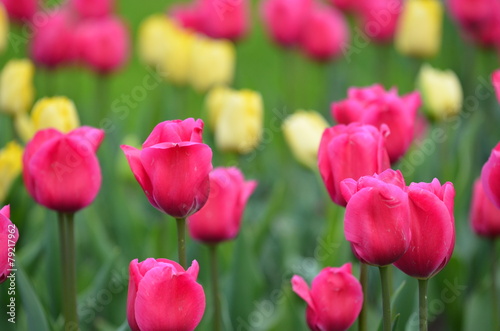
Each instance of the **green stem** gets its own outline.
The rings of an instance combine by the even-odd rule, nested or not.
[[[379,267],[381,282],[382,289],[383,309],[383,331],[391,331],[391,320],[392,320],[391,316],[390,295],[390,291],[388,277],[389,266],[381,266]]]
[[[427,331],[428,327],[427,304],[427,293],[428,279],[420,279],[418,280],[419,294],[419,319],[420,331]]]
[[[491,269],[492,287],[492,308],[493,322],[494,330],[500,330],[500,323],[498,314],[499,308],[497,294],[498,296],[498,289],[496,279],[497,277],[496,272],[497,266],[496,247],[496,242],[493,238],[491,246],[491,252],[492,258],[491,265],[492,271]]]
[[[363,304],[362,309],[358,318],[358,330],[361,331],[366,331],[367,329],[367,312],[366,308],[367,304],[367,300],[368,272],[368,266],[364,263],[360,262],[360,282],[362,287],[363,295]]]
[[[62,284],[62,302],[63,307],[62,307],[64,318],[67,319],[68,313],[68,305],[66,304],[67,300],[66,298],[68,291],[68,282],[67,269],[65,266],[67,259],[67,254],[66,245],[67,247],[66,238],[66,228],[65,215],[59,211],[58,215],[59,235],[60,244],[61,262]]]
[[[188,267],[187,266],[186,250],[185,243],[185,218],[177,218],[176,221],[177,225],[178,243],[178,248],[179,264],[184,268]]]
[[[213,322],[214,320],[214,326],[213,331],[219,331],[222,329],[222,325],[220,297],[219,283],[218,276],[217,248],[217,244],[212,244],[214,245],[209,245],[210,254],[211,274],[212,287],[213,293],[212,292],[213,297],[214,315]]]

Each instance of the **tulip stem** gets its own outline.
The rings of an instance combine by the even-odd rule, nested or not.
[[[390,292],[388,274],[389,270],[389,266],[380,266],[379,268],[380,274],[382,291],[383,307],[383,331],[391,331],[392,317],[391,319]]]
[[[428,327],[427,304],[428,298],[427,300],[427,295],[428,279],[418,279],[419,297],[419,319],[420,331],[427,331]]]
[[[178,243],[178,249],[179,263],[182,267],[186,269],[187,268],[187,264],[185,238],[185,218],[177,218],[176,221],[177,225]]]
[[[218,275],[217,249],[217,244],[212,244],[214,245],[209,245],[211,270],[212,286],[213,293],[212,294],[213,298],[214,314],[213,320],[214,322],[214,326],[213,331],[220,331],[222,326],[221,312],[220,295]]]
[[[491,265],[492,271],[491,269],[492,293],[492,308],[493,322],[494,330],[500,330],[500,324],[499,317],[497,312],[499,311],[498,300],[497,296],[498,294],[497,282],[496,281],[497,276],[496,271],[497,267],[496,246],[496,242],[493,238],[491,246],[491,254],[492,258]]]
[[[362,309],[359,316],[358,321],[358,330],[361,331],[366,331],[367,329],[367,313],[366,309],[367,299],[368,274],[368,266],[364,263],[360,262],[360,282],[362,287],[363,295],[363,302]]]

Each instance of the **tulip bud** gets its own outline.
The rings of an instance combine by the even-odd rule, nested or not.
[[[242,38],[246,35],[249,28],[249,8],[248,0],[240,0],[236,1],[228,0],[200,0],[198,9],[202,18],[201,31],[198,31],[212,38],[225,39],[236,41]]]
[[[1,2],[0,5],[0,53],[4,52],[6,48],[9,34],[9,19],[6,11],[4,6]]]
[[[35,68],[31,61],[25,59],[21,60],[10,60],[5,66],[0,75],[0,111],[12,116],[27,113],[33,102],[35,92],[33,82]]]
[[[77,111],[73,102],[69,99],[65,97],[54,97],[52,98],[43,98],[36,102],[31,113],[32,120],[36,131],[48,128],[55,128],[63,133],[67,133],[75,129],[80,125]]]
[[[155,68],[162,64],[166,56],[168,56],[169,41],[173,38],[172,34],[176,33],[177,28],[172,21],[167,18],[164,14],[156,14],[151,16],[150,16],[140,23],[138,34],[138,50],[140,59],[146,64]]]
[[[357,279],[352,275],[352,265],[348,263],[339,268],[328,267],[323,269],[313,280],[310,288],[301,276],[294,275],[291,281],[293,291],[307,303],[306,318],[309,328],[314,331],[320,330],[329,331],[338,331],[347,330],[356,320],[361,310],[363,303],[363,294],[361,285]]]
[[[497,208],[500,208],[500,142],[492,151],[490,156],[488,160],[484,165],[482,169],[481,176],[482,183],[484,191],[486,195],[493,203]]]
[[[438,53],[441,45],[442,26],[443,14],[443,4],[438,0],[407,0],[404,5],[403,11],[399,20],[396,33],[395,46],[398,51],[403,54],[412,56],[425,58],[432,57]]]
[[[139,263],[137,259],[131,261],[129,268],[129,282],[127,304],[127,318],[130,328],[134,331],[157,330],[177,330],[192,331],[198,326],[204,314],[206,302],[203,288],[197,281],[199,266],[196,260],[193,261],[191,267],[186,270],[176,262],[165,259],[155,259],[149,258]]]
[[[104,131],[89,127],[81,127],[65,134],[53,129],[47,129],[37,132],[33,138],[27,145],[23,157],[23,174],[24,182],[28,192],[37,203],[55,211],[73,213],[89,205],[95,198],[100,188],[101,182],[101,173],[99,163],[95,154],[104,137]]]
[[[114,8],[114,4],[115,0],[71,0],[70,4],[72,8],[80,17],[85,19],[90,18],[97,18],[111,15]]]
[[[191,61],[191,56],[195,39],[195,33],[180,28],[176,28],[174,33],[164,36],[169,39],[164,40],[167,45],[167,52],[161,64],[162,73],[160,72],[167,80],[177,85],[182,85],[187,84],[191,73],[190,69]]]
[[[344,233],[346,238],[350,243],[355,255],[361,262],[377,266],[383,266],[391,264],[400,259],[407,251],[411,241],[410,214],[408,195],[405,191],[405,184],[403,176],[399,170],[388,169],[377,175],[361,177],[358,181],[350,178],[341,182],[341,192],[347,203],[344,221]]]
[[[371,40],[382,43],[390,42],[393,38],[396,31],[397,23],[400,16],[403,4],[401,0],[372,0],[368,1],[359,1],[361,2],[358,6],[364,32]]]
[[[240,170],[236,168],[216,168],[210,174],[210,193],[207,202],[204,207],[188,218],[188,227],[190,235],[195,239],[203,242],[212,244],[233,239],[238,235],[244,210],[248,200],[258,183],[254,181],[246,181]]]
[[[10,217],[10,206],[8,205],[0,209],[0,283],[3,283],[11,273],[10,269],[15,269],[15,258],[12,257],[12,253],[15,253],[15,244],[17,243],[19,235],[17,227],[11,222]]]
[[[1,0],[10,18],[13,20],[21,22],[31,20],[33,16],[36,12],[38,8],[38,0]]]
[[[470,214],[471,226],[473,230],[477,235],[493,239],[500,237],[500,209],[495,206],[486,195],[483,189],[483,185],[481,179],[477,179],[474,184],[473,190],[471,211]]]
[[[322,135],[326,128],[329,126],[325,119],[317,112],[311,111],[299,111],[294,114],[289,116],[283,123],[282,127],[286,141],[290,147],[295,158],[304,165],[312,169],[317,169],[318,157],[318,151]]]
[[[347,203],[340,190],[340,184],[344,179],[349,178],[356,180],[363,176],[379,173],[390,167],[389,157],[385,145],[385,138],[389,133],[387,127],[383,126],[380,131],[374,126],[357,123],[353,123],[348,125],[339,125],[326,129],[322,136],[318,154],[318,165],[321,176],[329,194],[333,202],[343,207]]]
[[[421,279],[427,279],[432,277],[445,267],[452,255],[455,243],[455,237],[454,216],[453,214],[455,191],[452,183],[448,182],[441,186],[439,180],[435,179],[430,183],[412,183],[407,190],[409,200],[410,212],[410,226],[412,235],[409,247],[405,254],[393,264],[398,268],[410,276]]]
[[[493,85],[496,92],[496,94],[499,104],[500,102],[500,70],[498,70],[493,73],[492,78]]]
[[[22,168],[22,158],[23,150],[21,146],[14,141],[10,141],[4,148],[0,150],[0,203],[4,201],[14,181],[20,173]]]
[[[421,69],[419,74],[417,83],[422,94],[424,105],[430,117],[437,120],[441,120],[458,115],[462,106],[463,96],[461,85],[457,75],[451,70],[442,71],[432,68],[429,64],[424,64]]]

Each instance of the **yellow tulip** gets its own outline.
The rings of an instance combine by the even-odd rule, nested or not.
[[[161,70],[160,74],[167,80],[178,85],[183,85],[188,84],[190,72],[190,63],[191,55],[195,38],[195,34],[192,32],[181,28],[175,27],[172,34],[167,37],[164,42],[167,43],[166,50],[166,54],[161,64]]]
[[[329,125],[325,119],[317,112],[313,111],[299,111],[289,116],[283,123],[282,128],[284,133],[285,139],[290,147],[295,158],[304,165],[312,169],[317,169],[317,159],[318,151],[322,135],[324,131]]]
[[[37,131],[48,128],[54,128],[64,133],[66,133],[80,126],[78,114],[74,102],[65,97],[54,97],[52,98],[44,98],[37,101],[33,108],[31,115],[35,131]]]
[[[208,124],[211,129],[215,131],[215,126],[218,119],[223,108],[225,100],[227,99],[230,94],[235,92],[229,88],[222,86],[218,86],[211,89],[206,98],[205,102],[208,113]]]
[[[4,6],[1,2],[0,5],[0,52],[4,52],[6,48],[8,39],[9,29],[9,20]]]
[[[404,5],[403,11],[399,19],[398,26],[396,31],[395,46],[398,51],[403,54],[418,57],[431,57],[437,54],[440,48],[442,36],[443,6],[439,0],[407,0]]]
[[[138,32],[138,48],[139,56],[143,62],[155,68],[162,64],[168,53],[168,49],[170,44],[170,40],[174,38],[173,34],[177,33],[178,29],[172,21],[164,14],[155,14],[145,19],[140,25]]]
[[[428,64],[424,64],[420,71],[417,84],[423,96],[425,108],[428,112],[429,116],[438,120],[444,119],[455,116],[459,113],[463,102],[463,94],[460,82],[456,74],[450,70],[443,71],[435,69]]]
[[[34,78],[35,68],[32,62],[26,59],[20,60],[10,60],[5,66],[0,75],[0,111],[13,116],[27,112],[33,103],[34,93],[33,76]]]
[[[20,173],[22,169],[22,159],[23,151],[22,147],[15,142],[9,142],[6,147],[0,150],[0,204],[4,201],[14,181]]]
[[[15,129],[18,135],[24,142],[28,142],[33,137],[36,132],[33,122],[30,116],[26,114],[19,114],[21,115],[16,115],[14,118],[14,123]]]
[[[231,83],[233,79],[235,63],[235,49],[232,43],[226,40],[216,40],[198,36],[193,44],[191,56],[190,73],[191,84],[198,92],[204,92],[213,87],[219,85],[227,85]]]

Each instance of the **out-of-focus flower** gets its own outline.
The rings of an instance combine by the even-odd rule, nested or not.
[[[12,257],[12,253],[15,253],[15,245],[17,242],[19,235],[17,227],[11,222],[10,217],[10,206],[8,205],[0,209],[0,283],[3,283],[11,273],[10,269],[15,269],[15,258]]]
[[[204,22],[203,21],[204,18],[202,13],[199,8],[200,6],[200,2],[193,3],[188,3],[176,4],[169,9],[169,14],[178,24],[184,28],[198,32],[202,32]]]
[[[346,20],[341,13],[333,8],[325,8],[319,5],[310,10],[301,33],[300,44],[303,51],[312,58],[318,61],[327,61],[334,57],[339,56],[346,47],[349,37],[349,32]]]
[[[219,85],[229,85],[233,79],[236,57],[236,53],[233,45],[230,41],[224,40],[215,40],[199,36],[197,36],[192,45],[190,65],[190,80],[193,87],[200,92],[204,92],[213,87]]]
[[[89,18],[97,18],[110,15],[112,14],[114,7],[115,0],[70,0],[70,7],[80,16],[78,17],[86,19]]]
[[[473,230],[477,235],[490,238],[496,238],[500,236],[500,209],[495,206],[486,195],[484,192],[481,179],[477,179],[474,183],[470,216],[471,226]]]
[[[289,116],[283,123],[282,127],[286,141],[291,149],[293,154],[298,161],[304,165],[312,169],[317,169],[318,157],[318,151],[322,135],[325,130],[329,125],[325,119],[318,112],[312,111],[299,111]]]
[[[240,154],[244,154],[248,153],[257,147],[261,140],[262,135],[263,117],[263,104],[261,95],[257,92],[249,90],[242,90],[238,91],[222,88],[216,88],[211,91],[207,97],[207,107],[211,121],[211,127],[213,127],[215,132],[215,143],[220,150],[226,152],[235,152]]]
[[[418,57],[427,58],[436,55],[439,51],[441,44],[442,35],[443,5],[439,0],[407,0],[404,5],[403,11],[399,20],[396,33],[395,46],[398,51],[403,54]]]
[[[363,0],[358,6],[358,10],[361,20],[364,32],[371,40],[378,42],[389,42],[393,39],[396,29],[398,20],[400,16],[403,4],[402,0]]]
[[[192,56],[193,46],[196,36],[193,32],[180,28],[176,28],[174,33],[164,36],[170,38],[165,40],[167,52],[161,64],[161,70],[160,74],[162,74],[164,78],[173,83],[179,85],[187,84],[190,78],[191,71],[190,68]]]
[[[492,151],[490,156],[488,160],[484,165],[482,169],[481,176],[483,188],[486,195],[493,203],[497,208],[500,208],[500,142]]]
[[[10,141],[4,148],[0,150],[0,203],[4,201],[14,181],[21,172],[22,168],[22,158],[23,150],[21,146],[14,141]]]
[[[344,224],[344,232],[346,239],[350,242],[354,253],[361,262],[377,266],[383,266],[391,264],[400,259],[409,248],[412,237],[410,225],[410,211],[408,199],[408,195],[405,190],[405,183],[401,172],[388,169],[377,175],[361,177],[358,181],[350,178],[345,180],[341,183],[341,191],[347,202]]]
[[[323,269],[313,280],[310,288],[302,277],[294,275],[291,281],[293,291],[303,299],[307,303],[306,318],[309,328],[314,331],[322,330],[327,331],[340,331],[347,330],[356,320],[361,310],[363,303],[363,294],[361,285],[357,279],[352,275],[352,265],[348,263],[339,268],[329,267]]]
[[[65,97],[55,97],[51,98],[43,98],[36,102],[33,108],[31,115],[35,131],[37,131],[48,128],[53,128],[63,133],[67,133],[77,128],[80,124],[77,111],[73,101]]]
[[[23,157],[23,176],[26,189],[36,202],[50,209],[60,212],[75,212],[87,206],[94,200],[101,186],[101,172],[98,160],[95,154],[104,137],[104,131],[89,127],[81,127],[65,134],[53,129],[47,129],[37,132],[34,137],[27,145]]]
[[[130,328],[134,331],[159,330],[175,330],[192,331],[197,327],[203,316],[205,309],[205,294],[202,286],[196,282],[199,270],[199,266],[196,260],[193,261],[191,267],[186,270],[176,262],[170,260],[149,258],[139,263],[137,259],[131,261],[129,268],[129,282],[127,304],[127,318]]]
[[[138,48],[139,56],[143,62],[155,68],[162,64],[165,58],[168,54],[169,45],[173,34],[177,32],[177,27],[175,27],[173,22],[164,14],[156,14],[146,18],[145,20],[141,22],[138,32]]]
[[[1,2],[0,5],[0,53],[4,52],[6,48],[9,34],[9,19],[6,11],[4,6]]]
[[[247,33],[249,29],[249,0],[240,0],[236,1],[230,0],[200,0],[199,7],[202,17],[202,30],[200,31],[210,37],[215,38],[229,39],[235,41],[244,37]]]
[[[418,92],[414,92],[401,97],[399,96],[396,87],[386,92],[381,85],[375,85],[370,87],[362,88],[353,87],[348,89],[348,98],[341,101],[332,103],[331,110],[332,116],[339,124],[347,124],[353,122],[360,122],[365,124],[369,124],[379,127],[385,123],[389,128],[390,133],[386,142],[386,146],[391,162],[395,162],[406,153],[414,138],[414,133],[415,121],[418,109],[421,104],[421,99]]]
[[[36,12],[38,8],[38,0],[0,0],[4,5],[9,17],[13,20],[21,22],[31,20],[33,16]]]
[[[448,182],[443,185],[440,184],[439,180],[435,179],[430,183],[413,183],[407,188],[410,210],[410,217],[411,239],[409,248],[403,256],[393,264],[405,273],[413,277],[421,279],[427,279],[432,277],[445,267],[452,255],[455,243],[455,236],[454,215],[453,215],[455,191],[452,183]]]
[[[185,218],[200,210],[205,204],[208,198],[210,187],[209,174],[212,169],[212,151],[208,145],[202,143],[202,137],[203,121],[190,118],[183,121],[177,120],[163,122],[157,125],[144,143],[141,150],[125,145],[121,146],[126,156],[132,171],[145,193],[150,203],[156,208],[163,212],[176,218]]]
[[[345,11],[351,11],[359,9],[359,7],[366,1],[364,0],[330,0],[329,2],[334,5],[334,6],[340,10]]]
[[[492,75],[492,81],[496,94],[499,104],[500,102],[500,70],[496,70]]]
[[[418,78],[417,84],[421,92],[424,102],[424,109],[426,109],[430,117],[437,120],[441,120],[458,115],[462,106],[463,98],[462,88],[459,80],[456,74],[450,70],[442,71],[434,68],[427,64],[424,64],[421,69]]]
[[[216,168],[210,174],[210,192],[208,200],[204,207],[188,218],[188,227],[190,235],[195,239],[203,242],[213,244],[228,240],[234,239],[238,234],[240,229],[242,216],[248,200],[257,185],[257,181],[246,181],[241,171],[237,168]]]
[[[0,75],[0,111],[13,116],[19,115],[27,113],[33,102],[35,90],[34,90],[33,77],[34,79],[35,68],[32,62],[26,59],[19,60],[10,60],[3,69]]]

